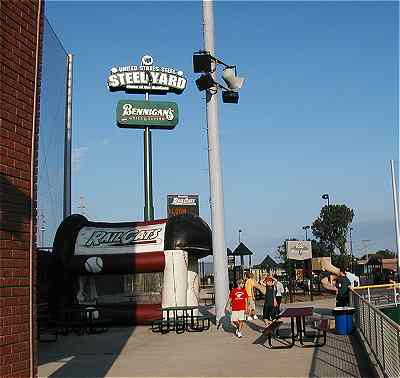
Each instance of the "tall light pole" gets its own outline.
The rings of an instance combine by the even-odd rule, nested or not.
[[[353,260],[354,259],[353,252],[352,236],[352,232],[353,228],[351,227],[350,226],[349,231],[350,245],[351,261],[351,267],[352,273],[354,273],[354,269]]]
[[[328,227],[330,232],[330,209],[329,194],[326,193],[321,196],[323,200],[324,199],[327,200],[327,204],[328,220]],[[330,253],[331,261],[332,259],[332,252],[333,252],[331,249]]]
[[[218,324],[225,314],[225,306],[229,291],[229,283],[224,224],[224,207],[223,186],[220,153],[218,113],[217,91],[207,90],[206,95],[206,100],[208,143],[209,177],[211,208],[212,238],[213,250],[213,260],[215,287],[215,298],[216,320]],[[203,10],[203,22],[204,50],[208,51],[211,55],[215,55],[214,46],[214,25],[213,4],[213,0],[203,0],[202,4]],[[215,61],[212,66],[214,72],[211,75],[215,81]]]
[[[322,195],[322,199],[326,199],[327,201],[327,205],[329,209],[330,204],[329,199],[329,194],[326,194],[326,193]]]
[[[311,228],[310,227],[309,225],[306,225],[301,228],[304,230],[305,230],[305,240],[307,241],[308,239],[307,230]]]

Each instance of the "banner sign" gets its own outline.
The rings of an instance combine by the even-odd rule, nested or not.
[[[164,251],[164,240],[166,221],[161,223],[115,228],[83,227],[79,232],[75,246],[75,255],[90,255],[113,254],[139,253],[152,252]]]
[[[286,246],[287,256],[289,259],[298,260],[304,260],[311,259],[312,257],[312,252],[311,241],[286,241]]]
[[[177,94],[182,93],[186,86],[187,80],[183,75],[183,71],[168,67],[153,65],[153,57],[149,55],[144,55],[141,60],[141,65],[137,65],[119,66],[111,68],[111,72],[108,78],[108,87],[110,91],[123,91],[131,93],[155,92],[162,93],[173,92]]]
[[[178,124],[178,107],[176,103],[172,102],[139,101],[124,100],[120,100],[117,105],[116,117],[118,127],[125,128],[142,128],[146,127],[162,129],[172,129]]]
[[[167,200],[168,218],[178,215],[185,214],[191,214],[199,216],[199,195],[168,195]]]

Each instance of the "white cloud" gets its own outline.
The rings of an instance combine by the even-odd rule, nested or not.
[[[77,147],[72,149],[72,154],[71,161],[72,171],[73,173],[77,173],[80,169],[82,160],[83,160],[86,155],[88,151],[88,147]]]

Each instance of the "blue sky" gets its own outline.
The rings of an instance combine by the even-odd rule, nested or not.
[[[362,252],[361,240],[369,239],[369,249],[395,248],[392,196],[389,160],[399,158],[398,108],[399,68],[399,11],[397,2],[249,2],[217,1],[214,6],[216,55],[227,63],[237,65],[239,74],[245,78],[238,105],[219,103],[220,134],[225,200],[225,227],[227,246],[233,249],[237,246],[239,228],[244,242],[254,253],[256,263],[267,254],[273,255],[277,245],[287,237],[304,237],[302,226],[313,222],[324,203],[320,194],[329,192],[332,203],[345,204],[355,210],[353,240],[356,254]],[[153,100],[175,101],[179,104],[180,122],[174,131],[153,130],[153,183],[155,218],[166,217],[166,198],[169,193],[200,194],[200,216],[210,222],[207,147],[204,93],[199,93],[193,81],[198,77],[192,73],[192,53],[203,47],[201,2],[93,2],[74,2],[46,1],[46,16],[68,52],[74,54],[73,127],[74,170],[72,185],[73,211],[78,212],[79,197],[83,195],[89,219],[100,221],[133,221],[143,219],[143,131],[116,128],[115,110],[118,100],[126,98],[142,100],[143,96],[108,92],[106,83],[111,66],[137,64],[143,54],[153,55],[156,64],[183,70],[189,82],[182,95],[152,96]]]

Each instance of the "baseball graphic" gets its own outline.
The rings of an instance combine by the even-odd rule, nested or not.
[[[87,272],[92,273],[98,273],[102,271],[103,267],[103,262],[101,258],[99,257],[91,257],[87,259],[85,263],[85,268]]]

